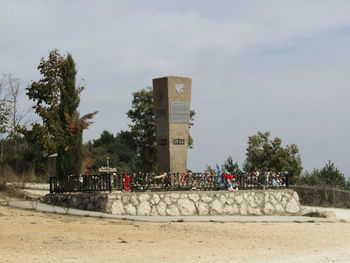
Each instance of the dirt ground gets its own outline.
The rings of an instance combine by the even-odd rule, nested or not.
[[[208,222],[188,223],[183,222],[155,223],[71,216],[25,210],[9,207],[3,203],[0,207],[0,263],[27,262],[159,262],[293,262],[350,262],[350,223],[220,223]]]

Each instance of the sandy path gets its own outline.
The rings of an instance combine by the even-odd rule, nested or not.
[[[23,210],[0,205],[0,263],[25,262],[182,262],[306,262],[350,262],[350,223],[202,223],[150,223],[60,215]]]

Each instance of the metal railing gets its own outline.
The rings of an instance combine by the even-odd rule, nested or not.
[[[112,192],[111,176],[104,174],[99,175],[79,176],[68,176],[65,178],[54,177],[50,177],[50,193],[57,192],[55,193],[72,192],[81,192],[88,191],[86,192],[99,191],[107,191]]]
[[[288,175],[283,173],[277,174],[264,173],[258,174],[254,173],[248,174],[233,175],[231,179],[226,178],[223,174],[219,175],[212,173],[166,173],[158,175],[151,173],[113,174],[103,173],[105,174],[93,175],[71,176],[64,178],[50,177],[50,192],[62,193],[63,192],[77,192],[110,191],[114,190],[137,191],[169,191],[192,190],[222,190],[227,189],[230,184],[233,188],[242,190],[247,189],[288,188],[289,184]]]

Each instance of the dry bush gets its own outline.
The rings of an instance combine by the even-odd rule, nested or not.
[[[35,173],[35,169],[33,167],[29,167],[24,171],[20,173],[16,173],[9,165],[3,165],[0,169],[0,182],[3,183],[15,183],[21,185],[19,186],[24,186],[25,183],[47,183],[48,179],[46,175],[38,175]]]
[[[19,180],[19,179],[16,174],[13,170],[9,165],[2,165],[0,169],[0,178],[1,182],[5,183],[12,182],[18,182]]]

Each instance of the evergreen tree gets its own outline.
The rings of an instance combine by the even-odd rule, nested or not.
[[[345,188],[346,184],[346,179],[343,173],[330,161],[328,161],[328,162],[321,170],[319,175],[321,180],[320,179],[321,183],[327,186],[338,188]]]
[[[300,180],[300,184],[313,185],[322,185],[320,173],[320,170],[318,169],[312,169],[314,170],[310,172],[306,171],[301,175]]]
[[[61,81],[60,90],[60,103],[58,109],[59,117],[60,121],[58,123],[59,125],[58,129],[60,134],[59,137],[59,142],[57,150],[58,155],[57,160],[57,173],[59,176],[74,175],[79,175],[81,171],[81,166],[83,157],[82,148],[82,129],[77,126],[79,119],[79,114],[77,111],[80,101],[79,95],[82,89],[76,88],[75,84],[76,72],[74,60],[69,53],[60,68]]]
[[[111,133],[105,130],[102,133],[98,139],[90,141],[86,144],[86,150],[90,153],[91,157],[91,161],[88,169],[95,172],[101,167],[106,165],[106,160],[108,156],[111,167],[116,168],[118,172],[131,172],[140,171],[141,167],[140,158],[136,152],[136,148],[133,144],[130,132],[126,131],[121,131],[115,136]]]
[[[331,187],[343,189],[348,189],[350,181],[346,182],[346,178],[342,172],[330,161],[328,161],[328,162],[321,170],[317,169],[315,169],[311,172],[306,171],[301,177],[301,178],[300,182],[303,184],[316,186]]]
[[[241,174],[242,172],[239,167],[239,166],[238,162],[234,162],[233,158],[230,155],[227,160],[226,160],[222,166],[222,169],[226,171],[231,173],[232,174]]]

